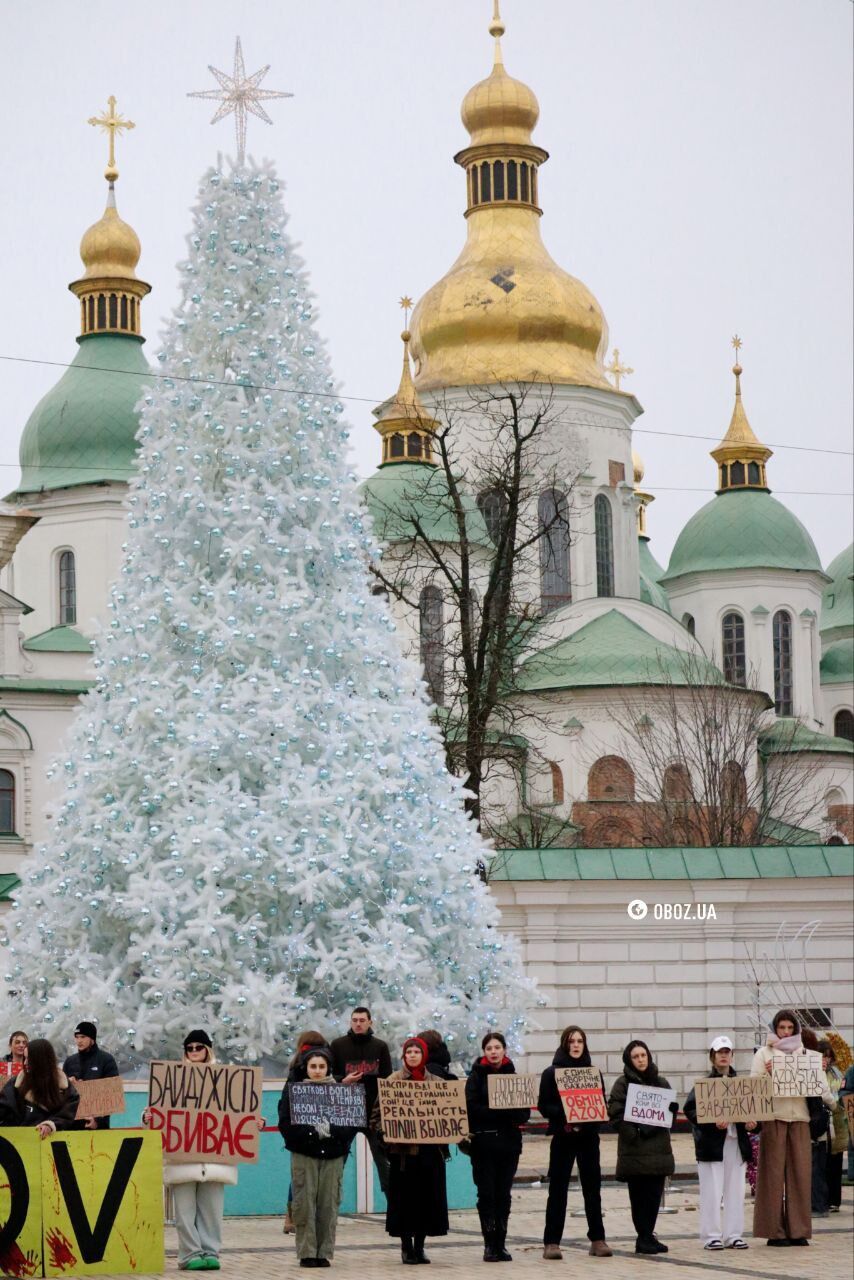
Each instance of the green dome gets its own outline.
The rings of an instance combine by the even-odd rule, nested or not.
[[[854,639],[849,637],[836,640],[830,644],[823,654],[820,664],[820,685],[845,684],[854,682]]]
[[[823,573],[813,540],[798,518],[766,491],[755,489],[733,489],[719,494],[691,517],[676,541],[668,569],[662,580],[664,584],[688,573],[732,570],[779,569]]]
[[[458,542],[458,530],[445,473],[442,468],[422,463],[392,463],[383,465],[359,487],[363,500],[372,518],[376,538],[383,542],[408,541],[416,536],[412,515],[416,512],[424,535],[431,540],[452,544]],[[469,539],[472,544],[491,548],[492,544],[479,509],[471,496],[464,495],[463,502]]]
[[[639,575],[640,597],[641,601],[666,612],[671,613],[669,600],[665,591],[659,584],[664,574],[663,568],[658,564],[649,547],[649,540],[645,537],[640,537],[638,541],[639,559]]]
[[[137,446],[135,437],[139,424],[136,408],[144,384],[151,377],[139,338],[126,335],[98,334],[80,338],[80,348],[70,367],[33,410],[22,435],[19,456],[22,473],[17,495],[113,480],[127,481],[131,474]]]
[[[854,543],[838,555],[828,566],[826,572],[832,581],[825,589],[822,601],[820,629],[825,639],[854,634]]]

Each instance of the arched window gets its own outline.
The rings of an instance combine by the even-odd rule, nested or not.
[[[834,736],[854,742],[854,712],[847,709],[843,709],[836,713],[834,720]]]
[[[421,593],[419,603],[420,639],[420,653],[422,666],[429,693],[435,704],[441,706],[444,698],[444,627],[442,594],[439,588],[431,585],[424,588]]]
[[[725,679],[732,685],[746,686],[747,681],[745,636],[744,621],[740,614],[731,612],[724,616],[722,624],[722,639],[723,667]]]
[[[478,167],[475,165],[470,169],[471,189],[471,201],[472,205],[477,205],[479,201]]]
[[[588,801],[630,801],[634,799],[635,781],[633,771],[625,760],[616,756],[607,756],[601,758],[593,764],[588,775]]]
[[[777,716],[793,716],[793,675],[792,644],[792,617],[786,610],[779,610],[774,615],[772,624],[773,642],[773,664],[775,709]]]
[[[597,593],[598,597],[610,597],[614,595],[614,565],[612,515],[610,503],[602,493],[595,498],[594,504]]]
[[[546,613],[571,601],[570,557],[570,533],[567,501],[564,494],[551,488],[540,495],[538,509],[541,586],[541,611]]]
[[[493,168],[493,190],[495,200],[504,200],[504,164],[500,161],[495,161]]]
[[[393,458],[401,458],[405,456],[405,443],[403,435],[399,433],[395,433],[391,436],[390,449],[390,456]]]
[[[548,762],[551,774],[552,790],[552,802],[557,805],[564,803],[564,783],[562,771],[559,765],[553,761]]]
[[[744,771],[741,765],[736,762],[731,761],[724,764],[721,774],[721,798],[726,810],[737,819],[745,810],[747,802],[747,789]]]
[[[692,614],[685,613],[681,620],[683,626],[690,636],[695,636],[695,620]]]
[[[497,545],[500,538],[506,511],[506,503],[503,493],[497,489],[493,489],[480,494],[477,500],[478,506],[485,522],[488,534],[493,544]]]
[[[507,167],[508,185],[507,195],[509,200],[516,200],[518,196],[517,165],[516,161],[510,160]]]
[[[15,834],[15,781],[14,776],[9,770],[0,769],[0,834]]]
[[[72,625],[76,623],[76,578],[75,557],[72,551],[66,550],[60,554],[58,565],[59,611],[59,625]]]
[[[407,450],[409,457],[422,457],[422,438],[417,432],[413,432],[408,435]]]
[[[529,169],[526,163],[520,163],[521,189],[521,199],[527,203],[529,199]]]
[[[489,162],[484,162],[481,166],[481,198],[482,202],[491,202],[491,168]]]
[[[687,802],[693,797],[689,772],[685,766],[677,763],[666,767],[664,772],[662,788],[663,792],[663,798],[670,801]]]

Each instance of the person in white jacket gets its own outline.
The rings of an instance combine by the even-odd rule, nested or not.
[[[221,1248],[225,1186],[238,1183],[237,1166],[206,1162],[202,1163],[164,1163],[164,1185],[171,1187],[178,1241],[178,1266],[180,1270],[199,1271],[220,1269],[219,1255]],[[216,1062],[211,1040],[206,1031],[197,1029],[189,1032],[184,1041],[184,1061],[196,1065]],[[148,1125],[150,1117],[147,1108],[142,1117],[143,1123]],[[263,1128],[264,1120],[258,1120],[259,1129]]]

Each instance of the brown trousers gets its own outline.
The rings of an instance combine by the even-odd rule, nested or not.
[[[809,1123],[805,1121],[784,1122],[772,1120],[762,1122],[754,1211],[753,1237],[769,1239],[811,1238],[811,1178],[812,1168]]]

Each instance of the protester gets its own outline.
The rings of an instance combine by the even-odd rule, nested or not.
[[[219,1270],[225,1186],[237,1184],[238,1172],[236,1166],[204,1162],[194,1163],[176,1163],[164,1163],[163,1172],[164,1184],[171,1188],[178,1239],[178,1266],[180,1270]],[[184,1062],[196,1066],[216,1062],[211,1039],[206,1030],[198,1029],[188,1033],[184,1040]],[[143,1125],[149,1125],[151,1118],[150,1110],[146,1108],[142,1115]],[[263,1129],[263,1120],[258,1120],[259,1129]]]
[[[724,1120],[698,1124],[695,1091],[693,1087],[685,1101],[684,1114],[692,1125],[700,1188],[699,1232],[706,1250],[745,1249],[749,1247],[743,1238],[744,1219],[745,1174],[752,1150],[748,1131],[756,1130],[756,1122],[729,1124]],[[717,1036],[711,1042],[709,1054],[711,1064],[710,1079],[737,1075],[732,1066],[733,1043],[727,1036]]]
[[[543,1242],[543,1258],[553,1260],[562,1259],[561,1244],[565,1224],[568,1190],[573,1167],[577,1161],[588,1228],[589,1254],[596,1257],[612,1257],[612,1252],[606,1242],[601,1203],[601,1177],[599,1129],[596,1122],[568,1125],[554,1075],[558,1069],[588,1067],[592,1065],[585,1032],[579,1026],[571,1025],[563,1031],[551,1065],[542,1072],[537,1109],[548,1122],[548,1132],[551,1136],[548,1178],[549,1185]],[[604,1081],[599,1071],[603,1102],[605,1098]]]
[[[448,1219],[445,1168],[447,1149],[437,1144],[385,1143],[389,1164],[386,1223],[386,1232],[391,1236],[400,1238],[402,1263],[421,1264],[430,1262],[423,1251],[426,1236],[445,1236],[448,1232]],[[404,1042],[402,1049],[403,1068],[391,1075],[390,1079],[423,1081],[427,1074],[428,1047],[417,1037],[411,1037]],[[374,1132],[379,1136],[382,1132],[380,1108],[378,1100],[373,1109],[371,1121]]]
[[[309,1047],[329,1047],[326,1039],[320,1032],[313,1030],[306,1030],[298,1035],[295,1051],[288,1064],[287,1082],[292,1082],[294,1078],[294,1071],[300,1060],[303,1050]],[[295,1230],[292,1214],[293,1190],[292,1183],[289,1183],[288,1194],[283,1229],[283,1234],[293,1234]]]
[[[25,1032],[19,1030],[13,1032],[9,1038],[9,1053],[5,1056],[4,1061],[8,1063],[13,1064],[13,1068],[22,1068],[26,1058],[26,1051],[29,1039]]]
[[[841,1212],[842,1167],[843,1155],[849,1142],[849,1131],[844,1104],[840,1097],[843,1080],[842,1074],[835,1064],[835,1053],[830,1040],[821,1040],[818,1047],[822,1055],[822,1062],[827,1078],[829,1091],[835,1102],[831,1117],[831,1125],[828,1137],[828,1149],[826,1154],[825,1175],[828,1209],[830,1213]]]
[[[458,1078],[451,1070],[451,1057],[450,1052],[440,1032],[434,1029],[418,1032],[418,1037],[428,1046],[428,1060],[427,1065],[430,1073],[446,1080],[454,1080]]]
[[[831,1127],[828,1115],[823,1125],[814,1125],[812,1118],[812,1109],[816,1103],[808,1101],[810,1111],[811,1163],[811,1217],[829,1217],[829,1193],[826,1176],[826,1170],[828,1151],[828,1131]],[[801,1040],[803,1048],[814,1053],[819,1052],[818,1037],[812,1028],[801,1026]],[[830,1087],[827,1081],[828,1093]]]
[[[669,1252],[668,1247],[656,1239],[655,1228],[666,1179],[675,1169],[669,1129],[626,1121],[624,1115],[629,1084],[669,1090],[670,1084],[658,1071],[647,1045],[641,1040],[631,1040],[623,1052],[624,1073],[615,1081],[608,1103],[609,1116],[618,1129],[617,1179],[627,1183],[633,1223],[637,1234],[635,1253],[654,1254]],[[675,1102],[670,1105],[674,1118],[678,1108]]]
[[[98,1047],[96,1025],[90,1021],[82,1021],[77,1024],[74,1034],[77,1052],[67,1057],[62,1067],[71,1083],[115,1077],[119,1075],[117,1064],[112,1055]],[[110,1116],[103,1116],[80,1121],[80,1127],[88,1129],[110,1129]]]
[[[847,1152],[846,1183],[854,1184],[854,1125],[849,1132]],[[854,1062],[846,1070],[842,1087],[840,1091],[840,1102],[845,1106],[845,1097],[854,1094]]]
[[[52,1044],[47,1039],[35,1039],[27,1044],[23,1071],[8,1080],[0,1093],[0,1127],[35,1127],[43,1140],[55,1132],[73,1127],[79,1099],[77,1091],[65,1072],[60,1070]]]
[[[369,1118],[377,1099],[377,1079],[389,1077],[392,1071],[391,1059],[387,1043],[375,1036],[372,1026],[371,1012],[366,1006],[358,1006],[352,1011],[349,1030],[345,1035],[332,1041],[330,1048],[332,1053],[335,1075],[345,1083],[361,1083],[365,1085],[367,1111]],[[376,1166],[381,1188],[384,1194],[388,1196],[388,1161],[379,1135],[369,1127],[366,1135]]]
[[[772,1099],[772,1120],[763,1120],[754,1208],[753,1235],[774,1246],[806,1246],[811,1236],[811,1190],[812,1174],[810,1112],[806,1099],[798,1097],[777,1097]],[[793,1010],[781,1009],[774,1017],[766,1045],[759,1048],[754,1055],[751,1075],[771,1074],[773,1053],[799,1054],[804,1052],[799,1022]],[[826,1091],[826,1104],[832,1105],[832,1096]]]
[[[488,1083],[490,1075],[515,1075],[515,1066],[506,1053],[506,1040],[502,1033],[490,1030],[482,1039],[482,1056],[475,1060],[466,1083],[466,1100],[470,1132],[472,1171],[477,1191],[477,1204],[484,1244],[483,1261],[488,1262],[507,1262],[513,1259],[505,1246],[511,1207],[511,1190],[522,1147],[520,1127],[529,1120],[530,1108],[490,1109]]]
[[[296,1230],[296,1248],[301,1267],[328,1267],[334,1254],[337,1220],[341,1197],[344,1163],[355,1134],[355,1129],[325,1123],[314,1126],[292,1123],[289,1083],[285,1083],[279,1103],[279,1127],[291,1156],[291,1175],[293,1191],[292,1215]],[[332,1055],[327,1047],[306,1047],[289,1079],[291,1083],[321,1083],[332,1079]]]

